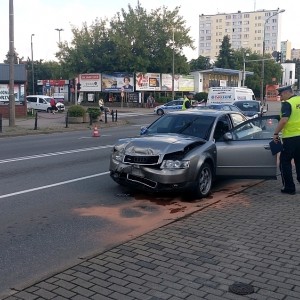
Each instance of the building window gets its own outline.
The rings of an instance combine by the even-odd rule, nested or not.
[[[249,18],[251,16],[248,14],[244,14],[244,18]]]

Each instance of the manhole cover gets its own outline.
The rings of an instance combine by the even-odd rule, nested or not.
[[[229,291],[235,294],[241,295],[245,295],[249,294],[254,293],[254,289],[252,285],[239,282],[238,282],[229,286]]]

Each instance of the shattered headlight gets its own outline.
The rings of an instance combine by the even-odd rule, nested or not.
[[[123,162],[124,157],[125,155],[123,151],[119,151],[115,150],[112,154],[112,159],[115,160],[119,162]]]
[[[162,162],[161,169],[185,169],[189,167],[190,161],[186,160],[165,160]]]

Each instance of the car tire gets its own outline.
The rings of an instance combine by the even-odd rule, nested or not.
[[[51,108],[47,108],[47,113],[51,113]]]
[[[164,113],[165,112],[161,109],[158,109],[157,111],[157,115],[163,115]]]
[[[194,195],[198,198],[202,198],[206,197],[210,194],[213,180],[213,174],[211,165],[207,163],[204,163],[201,167],[198,174],[196,182],[194,191]]]

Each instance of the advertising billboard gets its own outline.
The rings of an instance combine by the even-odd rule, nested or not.
[[[160,91],[161,89],[161,77],[160,73],[147,73],[137,72],[136,75],[136,83],[135,88],[136,86],[136,91]]]
[[[174,91],[186,91],[193,92],[195,88],[194,83],[194,76],[192,75],[176,75],[175,73],[174,80]],[[164,91],[172,91],[172,75],[170,74],[162,74],[162,83],[161,90]]]
[[[133,92],[134,90],[134,77],[132,73],[129,73],[113,72],[111,73],[102,73],[102,91],[105,92]]]
[[[80,91],[83,92],[96,92],[101,91],[101,74],[99,73],[89,73],[87,74],[80,74],[79,77],[79,81],[81,85]]]

